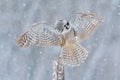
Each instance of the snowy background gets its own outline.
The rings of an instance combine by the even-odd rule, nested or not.
[[[56,20],[61,19],[65,19],[70,20],[73,14],[76,12],[95,13],[99,15],[104,18],[104,23],[101,24],[91,36],[81,44],[89,51],[89,56],[85,63],[77,67],[66,67],[65,74],[65,79],[68,80],[120,80],[120,0],[0,0],[0,80],[52,80],[52,61],[53,57],[59,55],[60,47],[48,47],[50,48],[32,46],[28,48],[21,48],[17,46],[16,45],[16,40],[18,36],[24,32],[29,28],[31,28],[29,26],[35,22],[46,22],[52,25],[53,25]]]

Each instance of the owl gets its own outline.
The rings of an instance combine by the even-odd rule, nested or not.
[[[60,55],[61,62],[63,65],[76,66],[77,66],[84,62],[88,56],[88,52],[84,47],[79,44],[79,41],[83,41],[84,40],[95,30],[96,26],[97,26],[104,20],[100,17],[99,17],[95,14],[94,14],[76,13],[75,16],[74,20],[70,22],[71,21],[64,20],[60,20],[56,21],[55,25],[52,27],[48,25],[45,23],[37,23],[33,24],[29,30],[20,36],[19,36],[17,40],[17,44],[22,47],[29,47],[30,45],[43,46],[61,46],[61,50]]]

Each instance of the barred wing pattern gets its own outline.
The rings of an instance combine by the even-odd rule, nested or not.
[[[89,14],[77,13],[76,16],[75,21],[74,19],[73,26],[75,30],[76,34],[76,35],[80,40],[84,40],[85,39],[93,32],[97,25],[101,23],[103,20],[103,19],[94,14]]]
[[[31,26],[33,27],[27,32],[20,36],[17,41],[17,44],[22,47],[27,47],[30,45],[47,46],[60,46],[62,43],[63,39],[63,35],[62,35],[58,33],[54,30],[50,29],[51,28],[47,25],[43,23],[37,23]]]
[[[74,44],[66,43],[65,46],[62,47],[62,51],[60,56],[63,64],[66,65],[75,66],[79,65],[85,61],[88,56],[88,51],[79,44],[80,43],[75,42]]]

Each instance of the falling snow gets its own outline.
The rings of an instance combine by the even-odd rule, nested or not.
[[[65,0],[61,1],[55,0],[35,0],[37,1],[31,0],[16,0],[12,1],[8,0],[0,0],[0,80],[52,80],[52,61],[54,57],[60,54],[60,53],[58,48],[48,48],[38,47],[31,48],[34,46],[27,48],[21,48],[16,45],[16,40],[18,36],[30,28],[29,25],[33,24],[35,22],[42,21],[40,22],[44,21],[50,24],[51,25],[55,25],[51,23],[53,23],[58,19],[63,19],[72,20],[72,15],[76,12],[95,13],[99,15],[104,18],[104,23],[98,27],[94,33],[86,40],[80,42],[83,47],[87,48],[89,54],[88,58],[84,63],[77,67],[66,67],[66,70],[65,75],[66,80],[120,80],[120,58],[119,60],[120,54],[120,18],[120,0],[114,0],[110,1],[104,0],[93,0],[95,1],[87,0]]]
[[[23,7],[27,6],[25,5],[27,4],[23,3]]]
[[[116,14],[120,16],[120,12],[119,12]]]

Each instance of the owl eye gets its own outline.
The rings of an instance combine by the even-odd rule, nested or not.
[[[69,23],[68,21],[66,25],[67,25],[68,27]]]
[[[63,26],[67,29],[69,29],[67,25],[65,25]]]

